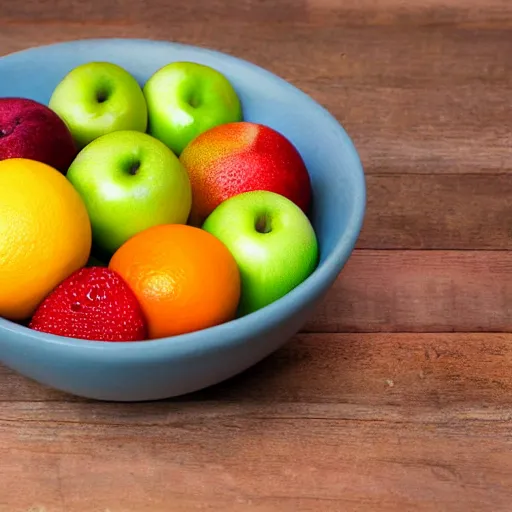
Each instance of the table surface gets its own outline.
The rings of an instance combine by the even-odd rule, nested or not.
[[[171,0],[2,0],[0,7],[0,55],[45,43],[88,37],[136,37],[172,40],[215,48],[252,61],[284,77],[327,107],[344,125],[359,149],[367,176],[368,206],[366,221],[355,252],[326,299],[303,331],[274,355],[233,380],[185,398],[146,404],[110,404],[78,399],[44,388],[0,366],[0,512],[177,512],[197,510],[275,512],[474,512],[510,512],[512,505],[512,170],[512,2],[505,0],[205,0],[184,2]]]

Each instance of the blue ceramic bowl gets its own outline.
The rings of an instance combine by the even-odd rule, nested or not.
[[[111,61],[125,67],[143,84],[152,73],[170,61],[185,60],[200,62],[218,69],[230,79],[240,96],[246,120],[267,124],[287,136],[302,154],[312,179],[314,205],[311,218],[319,240],[321,256],[317,269],[309,278],[282,299],[250,315],[216,327],[175,337],[142,342],[118,344],[71,339],[37,332],[0,318],[0,359],[5,365],[38,382],[76,395],[103,400],[130,401],[160,399],[184,394],[215,384],[248,368],[280,347],[302,328],[337,277],[349,257],[358,238],[364,217],[366,197],[364,174],[358,155],[349,137],[334,117],[308,96],[282,79],[250,63],[215,51],[173,43],[142,40],[108,39],[77,41],[30,49],[0,58],[0,96],[23,96],[47,104],[55,85],[75,66],[93,60]]]

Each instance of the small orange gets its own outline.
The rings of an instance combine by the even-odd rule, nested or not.
[[[236,314],[241,291],[240,274],[235,260],[225,245],[215,237],[202,229],[182,224],[166,224],[152,227],[140,232],[128,240],[115,252],[110,261],[109,267],[120,274],[133,290],[141,305],[148,324],[149,338],[153,339],[191,332],[214,326],[233,319]]]
[[[11,320],[24,320],[31,316],[41,301],[64,279],[87,263],[91,246],[91,228],[87,210],[78,193],[64,175],[46,164],[22,158],[0,160],[0,315]]]

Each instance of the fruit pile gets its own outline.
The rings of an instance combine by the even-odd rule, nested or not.
[[[261,309],[284,296],[308,277],[318,265],[318,240],[309,219],[312,197],[310,177],[300,153],[288,139],[271,127],[244,120],[242,101],[228,78],[212,67],[192,62],[172,62],[159,69],[141,86],[133,74],[113,63],[92,61],[73,68],[54,88],[48,105],[26,98],[0,98],[0,316],[38,331],[97,341],[137,341],[183,334],[215,326]]]

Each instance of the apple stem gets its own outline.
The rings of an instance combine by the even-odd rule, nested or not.
[[[108,93],[105,91],[102,90],[97,92],[96,98],[98,103],[102,103],[106,101],[108,97]]]
[[[189,98],[188,103],[191,107],[195,109],[195,108],[199,107],[200,103],[200,99],[194,94]]]
[[[128,171],[130,175],[136,175],[141,165],[140,161],[136,161],[130,164]]]
[[[270,219],[267,215],[263,214],[258,217],[255,224],[255,228],[258,233],[264,234],[268,233],[272,231],[272,228]]]

